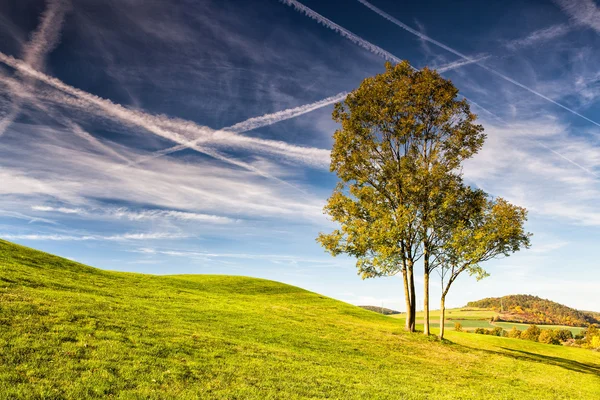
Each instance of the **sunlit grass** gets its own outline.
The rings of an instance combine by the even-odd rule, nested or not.
[[[294,287],[270,281],[243,277],[205,275],[189,276],[157,276],[101,271],[0,240],[0,399],[66,398],[213,399],[292,399],[303,398],[424,399],[488,398],[499,399],[600,399],[600,354],[591,351],[467,333],[448,332],[449,341],[442,343],[433,338],[403,332],[402,321],[365,310]]]

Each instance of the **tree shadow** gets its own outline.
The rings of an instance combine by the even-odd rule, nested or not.
[[[498,351],[467,346],[453,342],[452,343],[453,346],[463,347],[471,350],[475,350],[511,358],[524,361],[534,362],[557,366],[574,372],[590,374],[600,377],[600,364],[584,363],[569,359],[553,356],[549,356],[526,351],[503,347],[499,347],[502,351]]]

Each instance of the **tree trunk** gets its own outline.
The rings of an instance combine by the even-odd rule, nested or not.
[[[430,326],[429,319],[430,315],[429,308],[429,276],[428,267],[426,267],[424,273],[424,335],[430,335]]]
[[[445,294],[442,294],[440,306],[440,331],[439,335],[440,339],[443,339],[444,335],[445,327]]]
[[[409,283],[406,269],[403,269],[402,272],[403,277],[404,289],[406,308],[406,317],[405,324],[406,330],[410,331],[410,323],[412,315],[411,302]]]
[[[416,297],[414,281],[413,267],[412,262],[408,264],[408,282],[409,280],[411,302],[410,306],[411,312],[409,326],[409,331],[414,333],[416,328],[415,324],[416,306]],[[409,317],[407,314],[407,318]]]

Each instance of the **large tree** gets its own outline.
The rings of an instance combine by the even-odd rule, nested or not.
[[[337,174],[340,181],[324,209],[341,228],[329,234],[320,234],[318,241],[333,255],[345,253],[356,257],[358,270],[363,278],[394,275],[402,272],[407,312],[407,329],[414,331],[415,298],[414,279],[414,264],[422,258],[425,276],[424,303],[426,314],[426,334],[428,334],[429,275],[433,267],[431,256],[437,254],[434,230],[451,195],[462,183],[458,172],[461,162],[479,151],[485,138],[482,127],[475,123],[476,116],[471,113],[467,101],[458,99],[458,91],[449,80],[445,80],[436,72],[428,69],[416,70],[406,61],[393,66],[387,62],[385,72],[367,79],[341,103],[336,104],[332,118],[342,126],[334,133],[334,143],[331,155],[331,171]]]
[[[451,286],[462,273],[466,272],[480,280],[488,275],[480,264],[493,258],[506,257],[522,248],[529,248],[531,234],[524,229],[524,224],[527,219],[527,209],[513,205],[501,198],[492,199],[486,193],[481,190],[463,186],[457,193],[457,201],[453,202],[451,207],[444,210],[446,214],[445,219],[446,225],[438,227],[438,236],[440,240],[440,245],[437,249],[436,257],[440,264],[440,274],[442,282],[442,290],[440,302],[440,338],[444,338],[445,306],[445,300]]]

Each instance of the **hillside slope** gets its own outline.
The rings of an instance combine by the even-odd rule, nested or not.
[[[503,321],[539,324],[548,324],[574,326],[586,326],[590,324],[600,324],[600,319],[592,313],[580,311],[552,301],[535,296],[529,295],[509,295],[504,297],[492,298],[487,298],[477,301],[470,302],[466,305],[470,307],[491,308],[499,312],[499,318]]]
[[[298,398],[425,399],[481,398],[508,399],[600,399],[600,354],[591,351],[488,336],[449,332],[450,342],[440,343],[417,334],[404,333],[399,320],[371,312],[294,287],[270,281],[243,277],[204,275],[192,276],[154,276],[103,271],[0,240],[0,399],[75,398],[224,399],[247,398],[263,399]]]

